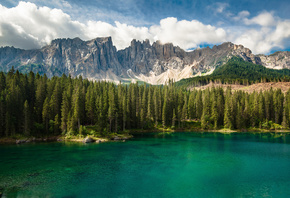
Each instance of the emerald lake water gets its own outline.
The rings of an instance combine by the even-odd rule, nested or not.
[[[248,197],[290,197],[290,135],[276,136],[269,134],[240,134],[200,133],[184,132],[182,133],[137,135],[131,140],[124,142],[113,142],[97,144],[65,143],[45,143],[14,145],[0,145],[0,189],[3,193],[3,197],[120,197]]]

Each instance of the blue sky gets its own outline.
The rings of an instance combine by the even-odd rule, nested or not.
[[[171,42],[185,49],[192,49],[203,46],[218,44],[228,41],[243,45],[249,48],[255,53],[271,53],[277,50],[290,50],[290,0],[228,0],[224,1],[202,0],[195,1],[189,0],[158,0],[96,0],[92,1],[86,0],[32,0],[28,1],[0,0],[0,46],[11,45],[28,49],[41,47],[57,37],[79,37],[85,40],[100,36],[112,36],[114,44],[120,49],[128,46],[133,38],[140,40],[148,38],[152,42],[159,40],[163,42]],[[40,30],[31,30],[35,27]]]
[[[44,0],[31,0],[30,2],[34,3],[39,6],[47,6],[51,8],[57,8],[61,9],[70,15],[75,20],[85,21],[87,19],[112,23],[117,20],[122,23],[126,23],[132,25],[141,25],[139,26],[158,24],[160,20],[169,17],[175,17],[179,20],[198,20],[204,23],[212,24],[216,24],[221,21],[228,25],[232,24],[223,13],[216,13],[216,8],[223,6],[226,13],[230,12],[237,15],[240,11],[247,10],[254,16],[264,11],[275,12],[278,17],[290,19],[289,10],[290,12],[290,4],[289,0],[228,0],[224,1],[204,0],[141,0],[80,0],[65,0],[67,1],[55,0],[50,1]],[[10,8],[16,6],[20,2],[15,0],[1,0],[1,4]],[[64,2],[69,3],[73,9],[65,6]]]

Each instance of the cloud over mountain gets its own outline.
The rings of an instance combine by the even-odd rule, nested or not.
[[[174,17],[170,17],[162,19],[159,24],[149,26],[137,27],[116,21],[114,25],[106,22],[89,20],[85,22],[81,22],[74,20],[60,9],[52,9],[44,6],[40,7],[33,3],[25,2],[20,2],[17,6],[10,8],[0,5],[0,46],[13,46],[26,49],[40,48],[40,47],[50,43],[52,39],[59,38],[70,38],[79,37],[85,40],[91,39],[98,37],[112,36],[114,44],[119,50],[129,46],[132,39],[143,40],[148,39],[152,42],[158,40],[164,43],[170,42],[184,49],[195,48],[205,44],[218,44],[227,41],[234,42],[238,44],[242,44],[252,49],[254,53],[268,53],[275,48],[282,49],[289,47],[290,43],[285,41],[290,40],[290,21],[275,17],[274,13],[267,12],[263,12],[256,16],[249,19],[250,13],[247,11],[242,11],[235,18],[233,15],[233,20],[244,22],[243,31],[236,31],[236,34],[231,35],[230,27],[217,27],[213,25],[205,24],[197,20],[178,20]],[[220,10],[223,11],[229,7],[229,5],[223,5]]]

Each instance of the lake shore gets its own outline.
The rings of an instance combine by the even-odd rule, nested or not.
[[[61,136],[55,136],[39,138],[31,137],[8,137],[0,138],[0,144],[16,144],[31,143],[35,143],[54,142],[69,142],[88,143],[100,143],[112,141],[124,141],[129,139],[133,137],[132,135],[128,134],[116,134],[118,135],[113,135],[109,137],[101,137],[89,136],[83,137],[73,136],[69,137]]]
[[[168,129],[157,129],[151,130],[153,129],[147,130],[132,130],[129,132],[130,134],[139,133],[145,133],[164,132],[211,132],[226,133],[224,134],[231,133],[290,133],[290,130],[278,130],[260,129],[255,129],[256,128],[252,129],[237,130],[225,129],[216,129],[218,130],[210,129],[180,129],[176,130]]]
[[[8,137],[0,138],[0,144],[21,144],[25,143],[56,142],[68,142],[91,143],[100,143],[114,141],[125,141],[133,137],[134,134],[151,133],[160,133],[164,132],[169,133],[188,132],[192,132],[203,133],[203,132],[216,133],[228,134],[235,133],[270,133],[279,134],[277,133],[286,134],[290,134],[290,130],[274,130],[258,129],[236,130],[224,129],[214,130],[192,129],[181,129],[177,130],[167,129],[153,129],[155,130],[149,129],[151,130],[131,130],[126,134],[112,134],[111,136],[107,137],[103,137],[85,136],[87,137],[79,136],[66,137],[64,136],[55,136],[39,138],[31,137]],[[91,140],[86,140],[86,138],[91,138]]]

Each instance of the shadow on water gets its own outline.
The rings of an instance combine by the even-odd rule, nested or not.
[[[223,141],[223,140],[246,141],[262,142],[283,143],[290,143],[290,133],[282,132],[267,132],[263,133],[259,132],[234,133],[230,133],[210,132],[159,132],[155,133],[153,132],[151,133],[138,133],[134,134],[134,139],[132,140],[136,141],[155,138],[156,139],[163,139],[170,140],[170,139],[181,142],[184,141],[188,141],[188,138],[202,138],[215,139]],[[194,139],[193,139],[192,141],[199,141]]]

